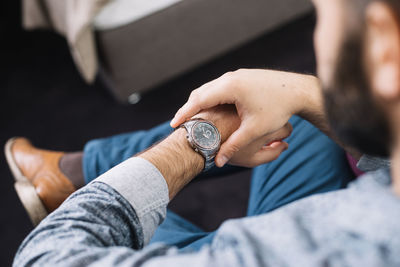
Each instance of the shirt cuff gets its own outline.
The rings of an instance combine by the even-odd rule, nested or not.
[[[360,159],[357,164],[357,168],[363,171],[364,172],[374,171],[383,168],[390,169],[391,165],[391,163],[389,159],[378,157],[371,156],[367,155],[363,155]]]
[[[148,161],[139,157],[133,157],[114,167],[94,180],[93,182],[102,182],[110,186],[123,196],[132,206],[136,212],[143,230],[144,244],[148,244],[156,229],[163,221],[166,215],[167,205],[169,201],[169,195],[167,183],[162,175],[156,167]]]

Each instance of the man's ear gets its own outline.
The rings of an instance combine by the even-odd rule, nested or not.
[[[373,2],[366,8],[366,44],[365,55],[369,78],[372,86],[373,94],[387,101],[391,101],[400,99],[400,31],[398,19],[389,5],[381,2]]]

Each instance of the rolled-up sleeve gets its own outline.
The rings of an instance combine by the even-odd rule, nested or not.
[[[145,159],[137,157],[128,160],[124,162],[97,178],[94,182],[102,182],[112,187],[128,201],[135,211],[140,223],[143,232],[144,244],[149,242],[155,230],[164,219],[166,215],[166,207],[169,201],[168,188],[164,178],[157,168]]]

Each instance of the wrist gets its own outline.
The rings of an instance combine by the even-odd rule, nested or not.
[[[298,115],[304,119],[308,120],[310,116],[317,114],[323,114],[323,103],[319,79],[317,77],[310,75],[301,75],[300,79],[297,82],[294,99],[296,103],[292,106],[294,106],[293,115]]]
[[[168,186],[170,200],[188,183],[198,174],[204,169],[204,158],[192,149],[186,138],[186,129],[178,129],[161,142],[139,155],[141,157],[152,163],[162,174]]]

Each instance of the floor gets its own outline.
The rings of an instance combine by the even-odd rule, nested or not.
[[[0,37],[0,145],[4,145],[8,138],[15,136],[26,136],[37,146],[48,149],[68,151],[79,151],[88,140],[134,130],[149,128],[171,118],[176,110],[184,103],[192,89],[231,70],[245,67],[252,68],[271,68],[312,74],[316,68],[312,42],[312,33],[314,26],[314,16],[310,14],[291,23],[274,32],[261,37],[163,85],[144,95],[142,101],[135,105],[122,105],[117,103],[99,80],[90,86],[85,84],[74,67],[65,40],[56,34],[43,31],[25,32],[21,30],[19,20],[19,4],[3,2],[0,8]],[[239,217],[245,215],[251,171],[216,179],[209,179],[191,183],[171,204],[171,208],[186,218],[207,230],[214,230],[224,219]],[[0,153],[0,235],[0,266],[9,266],[19,245],[32,227],[13,189],[13,180],[2,153]]]

